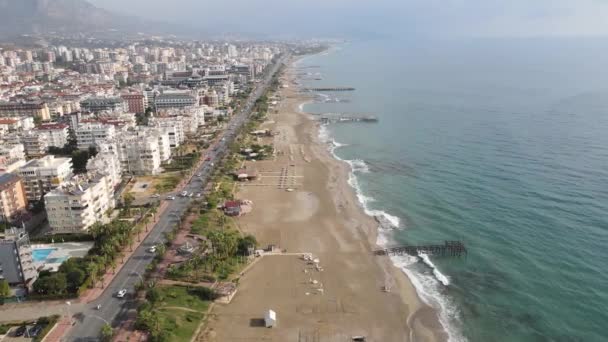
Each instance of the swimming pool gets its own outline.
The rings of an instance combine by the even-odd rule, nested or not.
[[[33,249],[32,254],[32,256],[35,262],[44,262],[52,252],[57,250],[57,248],[42,248],[40,249]]]

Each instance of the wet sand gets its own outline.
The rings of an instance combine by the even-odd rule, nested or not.
[[[289,79],[289,88],[280,89],[281,101],[262,128],[271,129],[279,135],[260,139],[263,144],[273,143],[277,153],[274,160],[247,162],[248,167],[255,167],[261,175],[258,179],[239,186],[237,198],[253,200],[253,211],[237,219],[240,229],[256,236],[261,246],[272,244],[287,252],[280,255],[264,256],[240,278],[238,292],[229,305],[216,305],[204,332],[198,337],[198,341],[351,341],[353,336],[365,336],[368,341],[445,341],[446,336],[440,325],[435,311],[420,301],[411,283],[403,273],[392,265],[388,257],[373,256],[378,226],[374,219],[365,214],[357,201],[354,191],[347,183],[350,165],[333,159],[325,144],[318,139],[318,125],[309,115],[298,112],[298,106],[309,99],[296,92],[292,83],[293,69],[284,75]],[[264,314],[270,308],[277,313],[277,326],[273,328],[262,327]],[[321,272],[296,254],[309,253],[320,260]],[[391,292],[381,290],[386,285],[390,286]]]

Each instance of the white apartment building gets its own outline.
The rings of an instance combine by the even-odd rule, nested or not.
[[[10,173],[14,172],[19,168],[23,166],[26,162],[24,148],[23,144],[12,144],[0,143],[0,172],[6,172]]]
[[[109,179],[111,185],[114,187],[118,186],[121,182],[122,170],[120,162],[117,155],[113,151],[109,151],[105,151],[99,152],[96,156],[88,160],[86,168],[89,173],[106,173]]]
[[[185,139],[184,122],[183,118],[180,116],[170,116],[168,117],[154,117],[150,119],[150,126],[158,128],[162,132],[166,132],[169,136],[171,148],[178,148]]]
[[[109,219],[108,215],[109,211],[115,207],[114,192],[110,179],[106,174],[94,173],[86,175],[73,177],[70,181],[63,184],[59,187],[48,193],[44,197],[46,210],[49,223],[53,233],[80,233],[85,231],[96,222],[107,223]]]
[[[46,193],[57,187],[72,176],[72,162],[70,158],[57,158],[51,155],[38,159],[31,160],[23,166],[19,168],[18,173],[22,178],[24,183],[26,193],[28,200],[33,201],[41,200]]]
[[[120,161],[123,173],[139,175],[154,175],[158,174],[162,171],[161,167],[161,150],[159,147],[159,140],[158,136],[148,135],[143,132],[125,132],[117,138],[116,150],[118,158]]]
[[[19,141],[24,145],[24,149],[27,157],[40,157],[45,155],[47,151],[48,147],[48,137],[44,134],[38,134],[33,131],[24,132],[19,135]]]
[[[80,124],[76,130],[77,145],[78,149],[85,150],[92,146],[96,146],[114,138],[116,134],[115,128],[113,125],[98,123],[86,123],[84,124]]]
[[[39,134],[43,134],[47,136],[47,145],[62,148],[67,144],[68,140],[68,131],[69,125],[65,124],[43,124],[36,129]]]

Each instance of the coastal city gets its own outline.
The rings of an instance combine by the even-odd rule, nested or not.
[[[608,2],[593,0],[344,1],[173,0],[0,0],[0,342],[555,342],[607,342],[608,190],[608,59]]]
[[[253,234],[242,231],[236,218],[253,210],[253,202],[239,196],[238,184],[262,179],[254,163],[278,158],[273,141],[278,133],[259,125],[271,122],[269,115],[278,113],[279,90],[290,86],[280,76],[291,57],[325,50],[322,44],[200,42],[158,39],[112,43],[113,47],[104,47],[102,41],[81,45],[50,45],[33,49],[16,46],[0,49],[0,216],[4,232],[0,237],[1,333],[17,338],[50,341],[93,339],[178,341],[203,335],[205,316],[213,302],[229,303],[236,292],[239,275],[264,253],[280,252],[275,244],[260,245]],[[279,189],[291,192],[298,188],[291,170],[284,170],[279,177],[266,173]],[[185,311],[161,310],[156,306],[183,307]],[[267,320],[276,319],[275,311],[266,311]]]

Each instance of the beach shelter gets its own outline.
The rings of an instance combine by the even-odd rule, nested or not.
[[[268,328],[275,327],[277,323],[276,314],[276,312],[272,310],[267,310],[265,314],[265,319],[264,317],[265,325]]]

